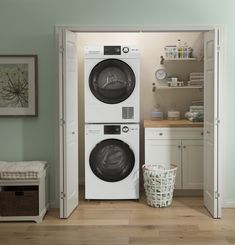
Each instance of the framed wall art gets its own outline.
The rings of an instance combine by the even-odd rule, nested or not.
[[[37,55],[0,55],[0,116],[38,116],[37,103]]]

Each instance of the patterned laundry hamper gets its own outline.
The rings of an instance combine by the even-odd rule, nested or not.
[[[157,208],[170,206],[172,202],[175,181],[177,169],[177,166],[173,165],[171,165],[170,169],[167,169],[160,165],[146,165],[146,164],[142,166],[143,172],[145,193],[147,198],[147,204],[153,207],[157,207]]]

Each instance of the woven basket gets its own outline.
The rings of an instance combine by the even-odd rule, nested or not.
[[[166,207],[171,205],[172,201],[173,194],[176,174],[177,170],[177,168],[175,165],[171,165],[171,169],[165,169],[163,166],[159,165],[146,165],[146,164],[141,167],[143,168],[144,186],[145,191],[148,205],[152,206],[153,207]]]

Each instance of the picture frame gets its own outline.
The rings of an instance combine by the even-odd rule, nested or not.
[[[38,63],[37,55],[0,55],[0,117],[34,117],[38,116],[37,87],[37,69]]]

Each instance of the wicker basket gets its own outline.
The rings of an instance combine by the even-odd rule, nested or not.
[[[143,170],[144,182],[144,187],[147,199],[148,206],[149,205],[153,207],[166,207],[171,205],[172,201],[173,194],[176,174],[177,170],[177,168],[175,165],[171,165],[171,169],[165,169],[163,166],[159,165],[146,165],[146,164],[142,166]]]

